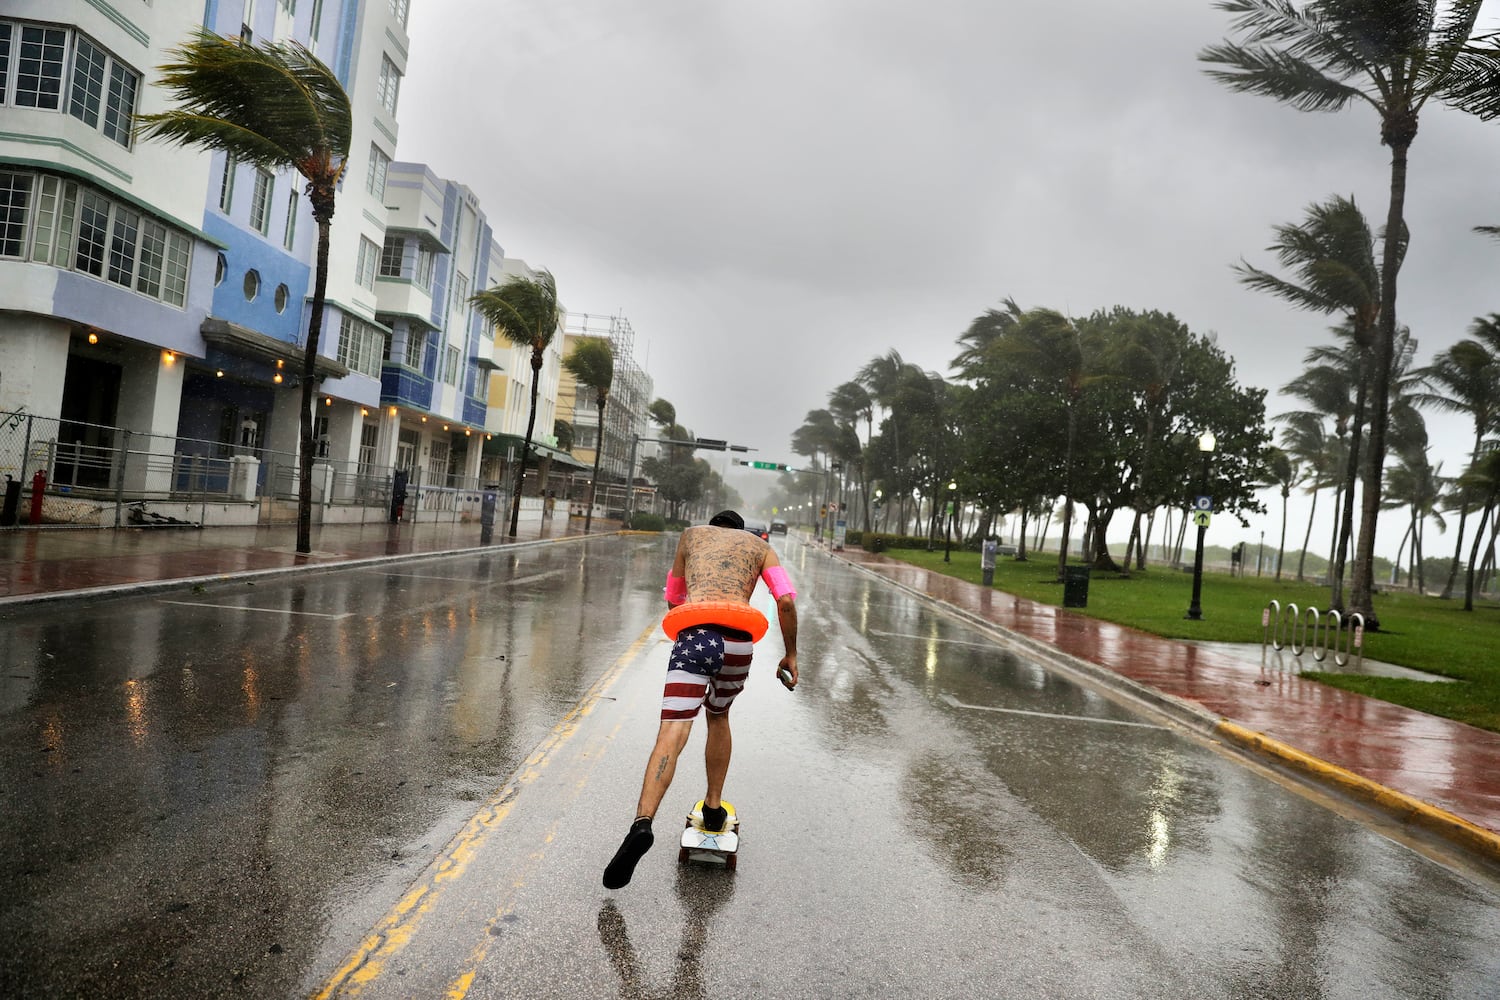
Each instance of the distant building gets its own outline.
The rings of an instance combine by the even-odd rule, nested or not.
[[[605,316],[585,313],[568,313],[563,352],[565,356],[579,339],[592,337],[609,341],[614,354],[614,377],[607,400],[601,434],[594,391],[578,387],[570,374],[564,372],[558,392],[559,416],[574,428],[572,456],[592,472],[596,452],[602,447],[598,504],[609,509],[624,509],[624,488],[633,458],[637,474],[646,452],[636,439],[649,436],[647,409],[653,398],[654,382],[634,357],[634,331],[628,319],[622,315]],[[575,499],[587,500],[586,488]]]

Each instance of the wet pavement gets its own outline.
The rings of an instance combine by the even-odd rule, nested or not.
[[[1290,742],[1271,699],[1328,708],[1290,675],[1266,687],[1225,653],[1151,639],[1069,613],[869,560],[861,572],[794,539],[777,540],[801,592],[803,686],[789,694],[770,679],[779,645],[774,629],[757,653],[757,674],[736,708],[736,757],[727,794],[744,816],[742,863],[735,875],[676,864],[674,814],[702,792],[700,728],[656,825],[658,843],[625,891],[604,893],[597,878],[628,822],[653,734],[666,644],[656,624],[669,537],[537,540],[434,559],[462,539],[415,532],[377,563],[325,558],[317,571],[211,578],[193,588],[92,601],[0,604],[0,827],[10,848],[0,866],[0,995],[489,997],[926,996],[1482,997],[1500,978],[1500,893],[1490,875],[1441,865],[1327,796],[1253,766],[1179,724],[1215,716],[1197,695]],[[1132,685],[1154,676],[1164,692],[1142,712],[1060,665],[1058,651],[1091,658]],[[1379,746],[1390,718],[1349,704],[1330,754]],[[1433,772],[1434,747],[1399,748],[1399,780]],[[390,541],[321,535],[314,548],[333,554]]]
[[[1196,644],[1164,639],[927,571],[881,555],[850,548],[835,556],[1029,641],[1121,678],[1135,693],[1242,727],[1224,735],[1246,742],[1255,733],[1346,774],[1334,774],[1336,785],[1353,776],[1381,787],[1354,791],[1379,799],[1380,788],[1397,792],[1396,810],[1447,836],[1459,820],[1462,846],[1500,861],[1500,735],[1309,681],[1278,667],[1276,654],[1225,644]],[[329,569],[355,562],[391,561],[581,535],[581,519],[558,518],[521,524],[516,539],[507,538],[503,526],[486,535],[477,523],[454,522],[315,526],[312,554],[297,554],[293,525],[238,529],[0,530],[0,606],[76,596],[104,596],[188,581]],[[1421,816],[1423,803],[1438,812]]]

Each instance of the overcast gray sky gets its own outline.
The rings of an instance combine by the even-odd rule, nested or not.
[[[1227,36],[1230,20],[1207,0],[1075,0],[1069,4],[949,0],[763,0],[754,4],[676,0],[416,0],[397,154],[473,188],[508,254],[553,271],[569,311],[627,315],[637,334],[637,357],[694,432],[756,447],[760,458],[791,461],[790,432],[869,359],[894,347],[908,360],[945,374],[967,323],[1005,297],[1078,315],[1115,305],[1170,311],[1235,357],[1241,383],[1269,389],[1268,414],[1290,407],[1275,391],[1300,370],[1307,346],[1328,341],[1328,319],[1299,313],[1237,284],[1229,267],[1241,257],[1269,268],[1272,228],[1333,194],[1352,195],[1376,225],[1384,222],[1390,167],[1373,112],[1358,107],[1336,115],[1303,115],[1267,99],[1230,93],[1204,76],[1196,53]],[[1474,224],[1500,224],[1500,128],[1432,105],[1411,152],[1407,208],[1412,244],[1402,273],[1400,318],[1420,340],[1420,362],[1461,337],[1474,317],[1500,310],[1500,244],[1470,232]],[[1437,456],[1451,475],[1469,447],[1463,421],[1428,417]],[[1280,530],[1279,501],[1263,525],[1209,532],[1221,544]],[[1383,516],[1381,553],[1394,556],[1404,522]],[[1288,548],[1300,546],[1307,507],[1294,506]],[[1451,549],[1451,537],[1431,533],[1427,549]]]

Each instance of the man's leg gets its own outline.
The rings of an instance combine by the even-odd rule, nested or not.
[[[662,721],[655,746],[647,765],[635,820],[616,854],[606,868],[603,878],[605,889],[618,889],[629,883],[637,863],[654,842],[651,822],[672,780],[677,760],[691,732],[692,720]]]
[[[728,711],[721,713],[705,713],[708,726],[705,754],[705,764],[707,775],[707,789],[704,799],[705,810],[719,807],[732,752],[732,739]]]
[[[689,720],[663,721],[660,725],[658,736],[646,769],[637,810],[637,818],[653,818],[673,779],[677,761],[688,740],[693,722]]]

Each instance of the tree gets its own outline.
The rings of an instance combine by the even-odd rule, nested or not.
[[[296,547],[301,554],[311,552],[312,466],[316,451],[314,411],[317,383],[315,369],[326,297],[330,225],[351,142],[353,120],[348,96],[331,69],[299,43],[291,42],[254,45],[203,31],[170,53],[174,60],[161,66],[161,85],[180,105],[162,113],[136,116],[138,135],[228,153],[233,159],[275,171],[294,168],[306,181],[305,192],[319,233],[313,287],[301,377],[298,523]]]
[[[1478,339],[1463,339],[1436,355],[1431,364],[1417,373],[1430,391],[1416,393],[1413,398],[1417,405],[1470,416],[1474,430],[1470,464],[1478,461],[1486,434],[1500,429],[1500,363],[1500,355]],[[1469,509],[1468,504],[1461,501],[1454,553],[1441,597],[1450,599],[1456,581]],[[1476,320],[1470,330],[1500,348],[1500,313]]]
[[[1337,438],[1329,437],[1323,414],[1307,411],[1279,415],[1277,419],[1285,423],[1281,433],[1283,449],[1308,471],[1302,486],[1313,497],[1303,544],[1298,561],[1297,578],[1299,582],[1305,579],[1305,562],[1317,507],[1317,498],[1320,490],[1331,486],[1338,490],[1337,469],[1341,466],[1342,446]]]
[[[1283,502],[1282,522],[1277,554],[1275,579],[1280,580],[1282,569],[1281,563],[1284,552],[1287,521],[1287,505],[1291,490],[1302,483],[1303,474],[1299,465],[1289,453],[1281,448],[1272,447],[1267,449],[1265,462],[1269,474],[1267,484],[1278,489]]]
[[[1466,575],[1464,611],[1472,611],[1477,568],[1479,564],[1481,546],[1484,542],[1486,526],[1500,499],[1500,448],[1495,448],[1482,455],[1460,479],[1460,484],[1466,489],[1474,491],[1480,498],[1479,505],[1482,509],[1482,515],[1472,545]]]
[[[1346,384],[1354,385],[1355,395],[1350,423],[1350,446],[1343,495],[1343,514],[1338,516],[1330,582],[1330,607],[1343,608],[1343,569],[1352,524],[1354,485],[1358,477],[1373,342],[1380,313],[1381,277],[1376,258],[1376,238],[1352,198],[1337,197],[1309,207],[1302,223],[1276,226],[1276,239],[1269,248],[1294,278],[1281,278],[1243,262],[1235,267],[1245,285],[1271,294],[1307,311],[1342,315],[1351,347],[1339,352],[1315,349],[1308,356],[1308,365],[1316,361],[1328,366],[1317,377],[1306,372],[1296,381],[1321,380],[1316,395],[1347,402]]]
[[[555,419],[554,424],[554,435],[557,440],[559,450],[565,452],[571,451],[574,440],[574,430],[572,425],[563,419]]]
[[[547,347],[551,344],[563,317],[553,276],[546,269],[535,272],[535,276],[511,275],[501,284],[471,296],[470,303],[500,335],[512,345],[531,348],[530,364],[532,375],[528,420],[521,453],[521,463],[514,484],[509,534],[513,539],[517,533],[524,477],[537,414],[541,372]]]
[[[579,338],[572,351],[563,359],[563,365],[574,377],[578,385],[594,389],[598,423],[598,432],[590,490],[588,511],[585,522],[585,534],[590,533],[593,507],[595,502],[600,463],[604,446],[604,413],[608,394],[613,381],[614,369],[613,352],[609,341],[596,337]]]
[[[1485,118],[1500,114],[1500,40],[1493,35],[1471,38],[1483,0],[1451,0],[1441,12],[1433,0],[1314,0],[1298,8],[1289,0],[1222,0],[1215,6],[1235,16],[1234,29],[1245,37],[1245,44],[1227,42],[1204,49],[1199,58],[1217,67],[1206,72],[1231,90],[1267,96],[1302,111],[1336,112],[1360,101],[1369,105],[1379,117],[1381,142],[1391,150],[1390,186],[1380,277],[1380,316],[1373,354],[1369,449],[1365,463],[1360,530],[1350,591],[1350,606],[1364,615],[1370,629],[1380,626],[1372,605],[1374,543],[1380,504],[1390,381],[1397,336],[1397,285],[1406,232],[1404,217],[1409,149],[1416,136],[1420,112],[1433,96]]]

